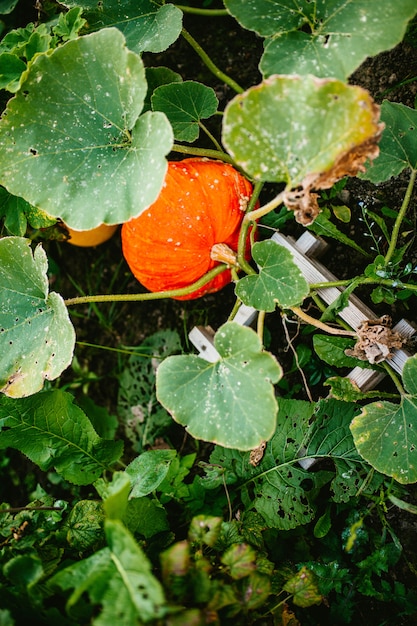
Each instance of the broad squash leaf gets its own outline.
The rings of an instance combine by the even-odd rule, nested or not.
[[[379,401],[366,405],[360,415],[354,418],[351,424],[351,430],[355,444],[360,455],[381,473],[391,476],[399,482],[405,484],[417,482],[417,355],[407,359],[403,369],[403,382],[408,393],[402,396],[400,404],[396,404],[386,401]]]
[[[151,101],[153,110],[164,112],[172,126],[175,139],[179,141],[193,142],[198,138],[200,129],[199,124],[200,120],[210,117],[215,114],[218,106],[218,100],[213,89],[195,81],[186,81],[184,82],[174,82],[158,87],[152,96]]]
[[[235,289],[236,295],[245,304],[260,310],[272,312],[277,304],[283,308],[299,305],[309,293],[309,286],[302,273],[296,264],[290,251],[271,240],[254,243],[252,250],[252,256],[259,267],[259,274],[246,276],[239,280]]]
[[[265,77],[276,73],[291,74],[312,74],[323,77],[335,77],[344,80],[368,57],[392,48],[403,39],[409,21],[417,11],[415,0],[369,0],[365,2],[361,0],[271,0],[225,0],[225,6],[236,19],[245,27],[267,38],[265,44],[265,51],[260,64],[260,68]]]
[[[32,251],[29,240],[18,237],[6,237],[0,240],[0,290],[3,298],[0,313],[0,391],[11,397],[21,397],[36,393],[42,388],[45,379],[52,380],[58,377],[71,362],[75,343],[75,331],[69,319],[67,309],[60,295],[54,292],[48,293],[47,258],[43,248],[39,245]]]
[[[116,27],[122,32],[126,39],[127,46],[136,53],[149,52],[161,52],[167,49],[180,36],[182,25],[182,11],[170,3],[163,3],[151,0],[66,0],[63,4],[68,7],[83,7],[83,16],[87,19],[89,31],[98,30],[107,27]]]
[[[68,42],[47,55],[39,55],[30,65],[20,91],[9,101],[0,123],[0,142],[3,148],[0,163],[0,181],[9,192],[24,199],[54,217],[59,217],[71,228],[82,230],[93,228],[101,223],[116,224],[138,215],[156,199],[162,186],[167,166],[165,156],[172,146],[172,130],[165,116],[159,112],[140,115],[147,89],[143,64],[139,56],[126,48],[123,35],[115,28],[103,30]]]
[[[281,368],[272,355],[263,351],[259,338],[253,330],[233,322],[229,322],[220,327],[215,336],[214,344],[221,357],[216,363],[210,363],[194,355],[170,356],[161,363],[157,371],[157,398],[177,422],[185,426],[187,431],[195,438],[218,443],[223,446],[243,450],[249,450],[257,446],[264,440],[269,439],[274,432],[277,408],[273,384],[277,382],[281,376]]]
[[[382,182],[400,174],[406,168],[417,170],[417,111],[402,104],[384,101],[381,107],[381,119],[386,125],[380,144],[380,154],[373,164],[361,177],[369,180],[374,183]]]
[[[329,79],[318,79],[313,76],[292,76],[276,75],[236,96],[226,107],[223,122],[223,143],[236,161],[250,176],[259,181],[284,182],[293,188],[302,185],[320,189],[332,186],[334,182],[345,175],[355,175],[366,157],[375,158],[375,145],[380,136],[379,111],[369,94],[363,88],[348,85],[341,81]]]

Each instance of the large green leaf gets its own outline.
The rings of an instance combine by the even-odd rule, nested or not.
[[[261,341],[253,330],[231,322],[223,325],[216,333],[214,343],[221,359],[211,364],[195,355],[170,356],[162,362],[157,371],[157,398],[179,424],[184,425],[189,433],[196,438],[218,443],[225,447],[247,450],[257,447],[263,440],[269,439],[274,432],[277,408],[273,385],[281,377],[281,368],[272,355],[262,351]]]
[[[296,264],[290,251],[271,240],[255,243],[252,249],[252,256],[260,268],[259,274],[247,276],[238,281],[235,289],[237,297],[241,299],[243,303],[256,309],[270,312],[274,310],[277,303],[284,308],[297,305],[302,302],[309,292],[309,286],[300,270]]]
[[[225,6],[242,25],[268,38],[260,66],[265,77],[277,73],[296,74],[311,74],[323,77],[335,77],[344,80],[368,57],[393,47],[403,39],[409,21],[417,11],[415,0],[370,0],[366,2],[360,0],[261,0],[225,0]]]
[[[326,399],[315,404],[297,400],[289,400],[280,398],[276,432],[268,442],[261,462],[255,468],[250,462],[250,453],[216,447],[210,458],[210,464],[221,469],[219,476],[203,479],[201,483],[204,487],[206,480],[209,489],[225,481],[229,485],[242,484],[242,499],[247,509],[255,509],[271,527],[287,530],[309,522],[314,519],[316,511],[316,500],[320,488],[330,483],[335,502],[346,502],[349,498],[354,497],[370,468],[359,455],[354,445],[349,426],[353,416],[357,410],[355,404]],[[313,472],[307,470],[299,463],[314,458],[326,460],[327,468],[331,468],[329,461],[333,463],[333,472],[320,470]]]
[[[382,102],[381,113],[381,120],[386,124],[380,143],[380,154],[372,166],[361,177],[376,183],[382,182],[401,173],[406,168],[417,170],[417,111],[402,104],[386,101]]]
[[[213,89],[195,81],[187,81],[183,82],[175,82],[158,87],[155,91],[151,99],[153,110],[164,112],[172,126],[174,133],[174,137],[179,141],[193,142],[198,138],[200,129],[199,124],[200,120],[210,117],[215,114],[218,106],[218,100]]]
[[[165,602],[162,587],[151,571],[151,564],[128,530],[117,520],[106,520],[105,529],[108,546],[89,557],[65,568],[52,578],[51,585],[66,590],[72,590],[67,602],[67,610],[76,612],[77,604],[82,601],[83,594],[87,594],[93,606],[100,608],[92,623],[96,626],[107,626],[111,624],[130,625],[153,621],[163,616]]]
[[[17,237],[6,237],[0,240],[0,290],[1,296],[0,319],[0,391],[11,397],[18,397],[30,395],[41,389],[45,379],[52,380],[58,377],[71,362],[75,343],[75,332],[69,319],[67,309],[60,295],[54,292],[48,293],[47,260],[45,252],[39,244],[32,253],[29,240]]]
[[[164,114],[149,112],[139,118],[147,89],[142,60],[126,48],[123,36],[117,29],[105,29],[96,33],[70,41],[48,55],[39,55],[30,66],[21,89],[10,101],[0,123],[0,142],[3,148],[0,160],[0,182],[14,195],[19,196],[53,216],[62,218],[72,228],[84,230],[103,223],[119,223],[139,214],[157,198],[168,166],[164,157],[172,146],[172,130]]]
[[[63,3],[67,6],[77,6],[83,8],[83,16],[87,19],[89,31],[96,30],[106,27],[116,27],[124,34],[128,47],[137,53],[146,52],[161,52],[168,48],[180,35],[182,27],[182,12],[172,4],[163,4],[149,0],[67,0]]]
[[[172,461],[176,456],[176,450],[149,450],[144,452],[134,459],[127,467],[125,471],[131,479],[132,489],[130,496],[132,498],[140,498],[150,494],[158,488],[167,475]]]
[[[351,430],[358,453],[379,471],[392,477],[399,482],[405,484],[417,482],[417,355],[407,359],[403,369],[403,382],[408,394],[402,396],[400,404],[396,404],[386,401],[379,401],[366,405],[360,415],[354,418],[351,424]]]
[[[101,474],[109,469],[112,463],[118,460],[122,452],[122,443],[100,439],[83,411],[73,404],[73,395],[59,390],[38,393],[30,398],[12,399],[0,396],[0,449],[11,447],[18,449],[35,463],[45,472],[53,468],[66,480],[80,485],[92,483]]]
[[[328,186],[332,185],[335,179],[351,172],[354,158],[361,156],[376,139],[379,134],[378,111],[368,93],[359,87],[347,85],[341,81],[318,79],[312,76],[275,76],[235,97],[226,107],[223,124],[223,142],[227,149],[242,168],[256,180],[273,182],[287,182],[292,188],[301,185],[304,179],[313,180],[321,175],[325,178],[327,172],[330,178]],[[337,161],[338,167],[337,176],[331,176],[331,171]],[[328,182],[322,180],[320,189]]]

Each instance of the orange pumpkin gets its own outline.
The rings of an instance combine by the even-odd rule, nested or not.
[[[124,256],[133,274],[151,292],[179,289],[190,285],[220,263],[211,256],[214,244],[226,244],[234,253],[237,249],[240,226],[252,191],[252,184],[230,165],[217,161],[193,158],[177,162],[169,162],[163,188],[156,202],[140,215],[124,224],[122,228],[122,246]],[[201,288],[186,296],[182,296],[177,299],[195,299],[207,293],[218,291],[231,281],[231,272],[227,269]]]

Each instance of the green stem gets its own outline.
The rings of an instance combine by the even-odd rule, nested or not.
[[[248,274],[256,274],[255,270],[248,264],[245,258],[246,244],[248,232],[250,225],[274,209],[282,203],[284,198],[284,192],[282,192],[265,205],[257,209],[251,210],[257,200],[263,185],[261,182],[257,182],[254,187],[248,211],[243,219],[239,236],[237,261],[239,266]]]
[[[242,222],[239,235],[238,246],[237,262],[240,268],[248,274],[255,274],[255,271],[246,260],[246,245],[249,227],[254,220],[248,219],[248,216],[253,214],[253,209],[258,199],[261,190],[263,186],[263,183],[257,182],[254,187],[251,198],[249,203],[247,212]]]
[[[192,36],[183,27],[182,31],[182,35],[200,57],[210,71],[220,80],[228,85],[232,89],[237,93],[243,93],[244,89],[239,85],[230,77],[219,69],[213,62],[209,56]]]
[[[198,124],[200,127],[205,133],[209,138],[215,146],[218,151],[222,153],[224,153],[221,146],[217,140],[212,134],[206,126],[200,121],[199,120]]]
[[[399,288],[417,292],[417,285],[398,281],[398,279],[384,279],[380,278],[364,277],[358,284],[358,286],[365,285],[373,285],[373,284],[385,286],[391,288]],[[333,287],[346,286],[352,283],[352,279],[346,279],[348,280],[343,280],[315,283],[310,284],[310,289],[313,290],[323,289]]]
[[[172,152],[177,152],[194,156],[211,158],[220,160],[235,166],[233,159],[229,155],[222,151],[216,150],[201,148],[179,144],[175,144],[172,148]]]
[[[406,192],[403,201],[401,208],[395,221],[393,229],[389,247],[387,252],[385,256],[385,264],[388,265],[392,258],[395,252],[401,226],[409,205],[414,185],[416,179],[417,171],[413,169],[411,172],[410,178]]]
[[[205,16],[214,17],[220,16],[222,17],[230,15],[226,9],[204,9],[194,8],[186,6],[180,5],[174,5],[179,9],[185,13],[194,14]]]
[[[258,314],[257,325],[257,334],[260,340],[262,345],[264,345],[264,329],[266,313],[264,310],[260,310]]]
[[[389,365],[388,363],[384,362],[383,361],[380,365],[384,368],[386,372],[390,377],[394,383],[401,396],[404,396],[406,393],[399,379],[393,370]]]
[[[127,294],[99,295],[74,297],[64,301],[66,307],[80,304],[96,302],[104,303],[109,302],[130,302],[154,300],[168,298],[178,297],[188,295],[192,293],[207,283],[228,268],[226,264],[221,264],[208,272],[202,277],[191,285],[182,288],[153,293]]]

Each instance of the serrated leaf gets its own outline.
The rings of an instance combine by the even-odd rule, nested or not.
[[[81,500],[75,504],[68,517],[66,522],[67,532],[66,538],[70,546],[78,551],[93,550],[104,540],[104,516],[102,503],[97,501],[89,500]]]
[[[21,197],[54,217],[59,217],[70,227],[78,230],[91,229],[103,222],[109,224],[121,223],[139,214],[157,198],[163,182],[167,166],[165,157],[172,145],[172,130],[164,114],[149,112],[139,118],[147,88],[141,58],[126,48],[123,36],[117,29],[104,29],[96,33],[70,41],[47,55],[39,55],[30,66],[23,86],[9,103],[0,123],[0,137],[4,158],[0,164],[0,180],[9,192]]]
[[[368,92],[359,87],[348,85],[341,81],[329,79],[318,79],[313,76],[274,76],[236,96],[226,107],[223,122],[223,143],[238,164],[253,178],[260,181],[285,182],[294,187],[301,185],[304,179],[318,179],[320,174],[330,173],[337,160],[339,169],[342,163],[349,168],[351,158],[370,148],[379,135],[378,112]],[[339,178],[349,172],[339,171]]]
[[[302,566],[298,573],[285,583],[283,589],[292,595],[292,602],[297,606],[305,608],[322,602],[323,598],[319,591],[314,575],[306,566]]]
[[[331,3],[326,0],[225,0],[225,6],[236,19],[245,27],[267,37],[264,55],[261,60],[260,69],[266,77],[276,73],[295,74],[311,74],[323,77],[333,76],[345,80],[368,57],[391,48],[402,40],[406,31],[408,21],[414,16],[417,10],[414,0],[400,0],[394,4],[391,0],[365,3],[361,0],[335,0]]]
[[[269,439],[274,432],[277,406],[273,385],[281,377],[281,368],[272,355],[263,351],[259,338],[253,330],[233,322],[222,325],[215,335],[214,344],[220,355],[219,361],[210,363],[194,355],[170,356],[162,362],[157,371],[157,398],[178,423],[182,424],[195,438],[218,443],[226,447],[248,450],[255,448],[264,440]]]
[[[74,398],[71,394],[58,390],[37,394],[29,398],[11,399],[4,396],[0,398],[0,448],[14,447],[24,454],[44,471],[54,468],[64,479],[79,485],[91,484],[101,474],[109,469],[112,463],[118,460],[122,452],[122,442],[116,442],[100,439],[86,416],[73,402]]]
[[[194,517],[191,522],[188,535],[189,541],[195,543],[202,545],[204,544],[212,548],[216,543],[220,534],[222,525],[222,518],[214,516],[206,515],[202,514]]]
[[[381,120],[386,124],[380,143],[380,154],[373,164],[361,177],[376,183],[382,182],[401,173],[406,168],[417,170],[417,111],[402,104],[384,101],[381,107]]]
[[[60,295],[54,292],[48,293],[47,260],[44,250],[38,245],[32,253],[29,240],[17,237],[6,237],[0,240],[0,290],[2,294],[2,305],[0,311],[0,389],[3,393],[11,397],[21,397],[36,393],[42,388],[45,379],[52,380],[58,377],[71,362],[75,343],[75,331],[69,319],[67,309]]]
[[[215,114],[218,106],[218,100],[213,89],[195,81],[186,81],[184,82],[176,82],[158,87],[154,92],[151,101],[153,110],[165,113],[173,129],[175,139],[179,141],[193,142],[198,138],[200,129],[199,124],[200,120],[210,117]]]
[[[176,450],[150,450],[144,452],[131,462],[127,467],[125,471],[129,475],[132,486],[132,490],[130,494],[130,498],[139,498],[148,495],[156,490],[168,474],[169,468],[172,461],[176,456]]]
[[[277,304],[283,308],[299,305],[309,293],[309,286],[302,273],[296,264],[290,251],[271,240],[254,243],[252,250],[252,256],[259,268],[259,274],[246,276],[238,281],[235,288],[236,295],[243,303],[256,309],[270,312],[274,311]]]
[[[167,517],[167,511],[157,500],[144,497],[129,500],[127,508],[123,520],[128,529],[135,535],[139,534],[148,539],[161,532],[169,530],[170,526]]]
[[[137,53],[148,52],[161,52],[167,49],[180,35],[182,26],[182,12],[171,3],[162,6],[157,2],[150,0],[105,0],[98,2],[94,0],[66,0],[63,4],[68,7],[73,6],[83,7],[83,16],[87,19],[89,31],[101,29],[105,27],[116,27],[124,34],[128,47]]]
[[[257,555],[255,550],[250,545],[243,543],[235,543],[221,556],[221,561],[227,569],[229,574],[234,580],[238,580],[247,576],[256,569],[256,565]]]

